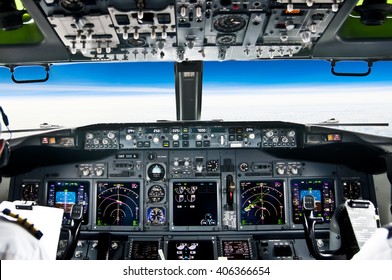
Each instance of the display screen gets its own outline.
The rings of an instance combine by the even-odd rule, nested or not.
[[[334,184],[334,179],[296,179],[291,181],[292,202],[294,223],[298,224],[302,223],[302,198],[307,195],[312,195],[315,200],[315,208],[312,214],[316,217],[322,217],[325,222],[329,222],[333,214],[335,207]]]
[[[51,207],[55,207],[59,208],[64,209],[63,221],[63,225],[71,225],[71,220],[70,215],[73,205],[83,205],[83,219],[82,224],[88,224],[88,208],[89,186],[89,182],[80,182],[48,181],[48,188],[47,205]]]
[[[245,259],[250,259],[251,257],[250,253],[249,242],[246,240],[224,240],[226,241],[222,241],[222,250],[223,256],[230,260]]]
[[[97,198],[96,221],[96,226],[139,226],[140,210],[139,204],[140,202],[140,182],[97,182]]]
[[[159,255],[158,253],[159,247],[159,241],[142,241],[138,240],[140,241],[133,241],[132,243],[131,258],[133,260],[157,260]]]
[[[167,260],[214,260],[214,243],[210,240],[186,241],[177,241],[171,240],[173,241],[168,241],[167,256]]]
[[[284,194],[284,184],[283,180],[273,180],[269,181],[240,181],[240,194],[241,216],[241,226],[252,225],[280,225],[285,223]]]
[[[173,226],[217,226],[217,182],[173,182],[173,195],[172,199],[173,203]]]

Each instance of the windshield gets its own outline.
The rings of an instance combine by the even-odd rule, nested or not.
[[[386,136],[392,136],[392,131],[388,125],[392,120],[392,79],[388,73],[391,62],[378,62],[374,64],[371,75],[364,77],[339,77],[331,74],[331,67],[328,61],[282,60],[235,62],[205,62],[203,66],[203,87],[201,120],[211,120],[215,119],[248,121],[287,121],[308,124],[330,124],[339,125],[338,129],[345,129]],[[176,120],[176,114],[174,76],[174,63],[90,63],[67,65],[55,65],[51,67],[49,80],[44,83],[17,84],[12,82],[8,68],[0,68],[1,105],[9,118],[11,130],[16,130],[55,127],[73,127],[96,123],[125,122],[147,122],[161,120]],[[15,73],[21,79],[28,79],[35,75],[40,75],[36,69],[24,69]],[[357,72],[359,67],[357,63],[348,64],[346,72]],[[21,136],[16,133],[13,137]]]

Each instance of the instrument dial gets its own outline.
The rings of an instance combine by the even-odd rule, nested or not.
[[[23,184],[22,187],[22,200],[31,201],[37,201],[39,197],[39,184],[37,183],[30,183],[28,184]]]
[[[147,170],[147,174],[150,180],[155,181],[159,181],[165,178],[165,169],[163,165],[158,163],[153,163],[155,164],[150,165]]]
[[[213,24],[215,29],[220,32],[227,33],[236,32],[244,28],[245,27],[247,22],[245,18],[241,15],[223,15],[216,17]]]
[[[343,194],[346,199],[359,199],[361,195],[361,182],[359,181],[344,181],[343,184]]]
[[[207,170],[210,171],[214,172],[218,170],[219,166],[219,165],[218,161],[214,160],[209,160],[207,163]]]
[[[149,188],[148,193],[147,195],[150,202],[155,203],[160,202],[164,199],[165,195],[165,190],[162,186],[158,185],[154,185]]]
[[[154,225],[161,225],[165,224],[166,220],[165,209],[161,207],[151,207],[153,208],[148,208],[147,213],[147,220],[149,224]]]

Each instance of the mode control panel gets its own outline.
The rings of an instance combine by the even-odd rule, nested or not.
[[[206,124],[204,125],[172,125],[162,126],[158,125],[154,126],[125,126],[116,130],[104,130],[86,131],[84,137],[84,149],[89,150],[116,149],[124,150],[131,149],[186,149],[190,148],[203,149],[228,148],[271,148],[290,148],[297,147],[296,130],[293,128],[261,128],[256,125],[251,124],[248,126],[224,125]]]

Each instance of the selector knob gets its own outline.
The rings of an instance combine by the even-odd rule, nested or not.
[[[203,138],[201,134],[197,134],[196,136],[196,140],[200,140],[199,141],[203,139],[201,138]]]
[[[294,165],[291,169],[291,173],[295,175],[299,174],[298,173],[298,168],[295,166]]]
[[[105,145],[109,144],[109,140],[106,138],[105,137],[102,141],[103,144]]]
[[[99,139],[94,139],[93,142],[95,145],[99,145],[100,143]]]
[[[288,137],[294,137],[295,135],[295,131],[294,130],[290,130],[287,134]]]
[[[184,166],[187,167],[189,167],[190,163],[188,160],[185,160],[184,162]]]
[[[242,162],[244,163],[240,163],[239,167],[240,171],[245,172],[249,169],[249,167],[248,163]]]
[[[279,175],[284,175],[285,173],[285,166],[283,165],[278,165],[277,168],[277,170],[276,170]]]
[[[179,166],[179,161],[177,160],[176,159],[173,163],[174,166],[177,167]]]
[[[200,164],[199,164],[196,166],[197,172],[202,172],[203,168],[204,167]]]
[[[268,138],[272,137],[274,135],[273,130],[268,130],[265,134]]]
[[[90,169],[88,168],[83,168],[82,172],[83,176],[89,176],[90,174]]]
[[[97,168],[95,171],[96,175],[98,176],[102,176],[104,173],[104,169],[102,168]]]
[[[250,133],[249,135],[249,139],[253,140],[254,138],[255,140],[255,134],[254,133]]]
[[[125,137],[125,138],[127,141],[131,141],[133,139],[132,135],[127,134]]]
[[[178,134],[174,134],[172,137],[172,138],[174,141],[178,141],[179,139],[179,135]]]
[[[94,135],[91,133],[87,133],[86,135],[86,139],[93,139]]]
[[[153,139],[153,143],[158,144],[159,142],[159,138],[158,137],[154,137]]]
[[[114,139],[115,138],[115,134],[111,131],[109,133],[108,131],[107,137],[110,139]]]

